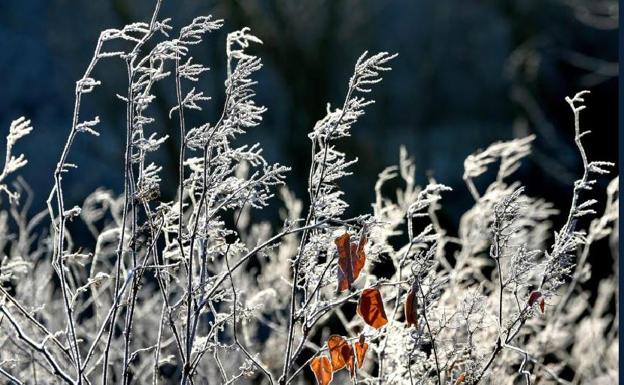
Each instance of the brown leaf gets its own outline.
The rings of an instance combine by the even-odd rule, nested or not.
[[[461,373],[455,382],[455,385],[459,385],[465,382],[465,373]]]
[[[542,297],[539,302],[539,306],[542,314],[544,314],[545,304],[545,299]]]
[[[333,372],[335,372],[347,366],[352,375],[354,371],[354,355],[353,350],[350,345],[342,336],[336,335],[331,335],[327,341],[327,344],[331,359],[331,365]]]
[[[329,359],[325,356],[320,356],[312,359],[310,363],[310,367],[314,374],[318,385],[329,385],[332,380],[333,376],[332,366]]]
[[[357,311],[359,314],[367,324],[377,329],[385,325],[388,321],[383,304],[383,300],[379,291],[377,288],[368,288],[363,291],[358,302]]]
[[[367,238],[363,235],[358,243],[354,243],[350,242],[350,236],[347,232],[343,234],[335,240],[338,251],[339,258],[338,263],[339,267],[338,272],[338,291],[340,292],[350,288],[352,283],[359,277],[359,275],[365,264],[366,258],[364,247],[367,242]]]
[[[363,335],[360,335],[359,340],[359,341],[354,344],[357,359],[357,363],[358,369],[362,367],[365,355],[368,348],[368,343],[366,343]]]
[[[538,299],[542,298],[542,293],[539,291],[534,291],[530,293],[528,301],[528,305],[532,307]]]
[[[405,301],[404,310],[407,327],[413,325],[417,326],[418,322],[418,299],[416,289],[414,286],[409,291]]]

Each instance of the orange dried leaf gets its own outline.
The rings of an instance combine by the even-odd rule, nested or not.
[[[351,373],[353,373],[354,365],[354,356],[352,348],[344,338],[338,335],[331,335],[327,341],[327,344],[331,359],[331,365],[334,372],[341,369],[347,365]]]
[[[363,335],[360,335],[359,341],[354,344],[357,360],[357,365],[360,369],[361,368],[363,364],[364,358],[368,348],[368,344],[366,343]]]
[[[320,356],[312,359],[310,363],[310,367],[314,374],[318,385],[329,385],[333,377],[333,373],[331,364],[329,359],[325,356]]]
[[[388,320],[385,311],[382,298],[378,289],[374,288],[368,288],[363,291],[358,302],[357,311],[359,314],[367,324],[377,329],[387,324]]]
[[[455,382],[455,385],[459,385],[465,382],[465,373],[461,373]]]
[[[350,345],[346,345],[341,347],[341,352],[351,375],[352,378],[355,374],[355,357],[352,346]]]
[[[418,316],[417,312],[418,304],[418,300],[416,290],[413,286],[408,293],[405,302],[404,308],[407,327],[418,324]]]
[[[341,258],[347,258],[350,253],[350,234],[345,232],[344,234],[334,240],[337,247],[339,256]]]
[[[338,291],[340,292],[349,288],[350,287],[350,283],[354,281],[352,265],[350,262],[351,256],[350,234],[346,233],[336,239],[335,242],[338,252]]]
[[[354,243],[352,246],[352,251],[355,247],[355,253],[352,252],[352,263],[353,267],[354,275],[354,279],[357,279],[366,262],[366,257],[365,253],[364,248],[367,242],[367,239],[363,234],[356,248]]]
[[[362,236],[358,244],[350,242],[350,236],[347,232],[334,240],[337,247],[339,256],[338,263],[339,267],[338,272],[338,288],[339,292],[350,288],[352,283],[359,277],[359,275],[365,264],[366,258],[364,247],[367,241],[366,237]]]

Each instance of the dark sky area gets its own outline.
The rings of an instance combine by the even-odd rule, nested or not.
[[[530,195],[543,196],[564,210],[568,206],[572,183],[582,170],[574,145],[572,115],[563,98],[585,88],[591,90],[582,124],[594,133],[586,139],[590,158],[617,162],[617,1],[550,0],[483,1],[473,0],[417,1],[250,1],[165,0],[162,16],[173,18],[173,26],[183,26],[195,16],[210,14],[227,21],[222,31],[211,35],[192,55],[212,68],[198,84],[214,99],[204,109],[205,120],[215,120],[223,98],[225,33],[248,26],[265,44],[254,49],[266,65],[259,73],[258,102],[268,108],[263,125],[250,131],[245,140],[262,143],[267,159],[293,166],[288,182],[301,197],[305,191],[310,145],[307,133],[324,114],[327,102],[336,107],[342,102],[354,61],[364,50],[398,52],[393,71],[373,91],[376,102],[341,147],[361,160],[343,185],[354,214],[369,212],[377,173],[398,160],[399,146],[405,145],[416,161],[419,181],[424,182],[428,174],[455,190],[446,195],[442,220],[452,228],[472,201],[462,181],[463,158],[495,141],[535,133],[535,152],[517,173]],[[52,171],[70,127],[75,83],[85,69],[101,29],[149,19],[154,1],[21,0],[0,2],[0,128],[7,131],[10,121],[22,115],[32,118],[35,131],[16,148],[31,161],[22,174],[37,193],[34,204],[41,209],[52,185]],[[69,160],[81,167],[66,178],[68,204],[78,204],[99,185],[121,192],[125,107],[114,93],[125,93],[125,68],[117,59],[102,62],[94,75],[104,83],[85,100],[83,117],[101,116],[100,137],[81,136]],[[157,115],[158,129],[174,138],[159,156],[163,165],[163,194],[171,196],[175,190],[176,125],[165,116],[175,101],[165,87]]]

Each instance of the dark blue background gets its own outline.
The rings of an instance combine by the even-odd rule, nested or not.
[[[432,1],[233,1],[165,0],[162,17],[172,17],[176,27],[189,22],[193,16],[209,14],[226,19],[226,25],[192,53],[213,69],[200,80],[200,88],[213,97],[200,119],[215,121],[222,99],[225,33],[247,26],[266,43],[254,51],[264,59],[265,66],[259,75],[259,102],[269,108],[263,125],[251,131],[245,140],[262,142],[268,159],[294,166],[288,182],[303,197],[310,148],[306,133],[324,113],[327,101],[336,107],[342,102],[353,63],[363,50],[399,52],[392,71],[374,91],[376,102],[342,147],[360,161],[343,185],[354,213],[369,212],[376,175],[386,166],[397,162],[399,146],[404,143],[416,160],[421,183],[431,171],[438,181],[454,187],[444,203],[443,221],[453,228],[460,213],[471,205],[471,199],[461,179],[466,155],[495,141],[535,132],[537,138],[534,153],[518,173],[531,195],[542,195],[564,210],[569,204],[571,185],[582,169],[574,146],[572,116],[563,98],[587,87],[592,90],[582,124],[594,133],[586,139],[590,158],[617,161],[617,66],[617,29],[597,29],[580,22],[572,8],[559,1],[488,1],[466,0]],[[32,119],[35,131],[15,149],[26,154],[30,162],[22,173],[37,193],[36,206],[41,208],[52,184],[52,171],[68,132],[73,105],[74,85],[90,59],[99,31],[134,21],[148,21],[154,1],[21,0],[0,2],[0,128],[6,131],[11,120],[23,114]],[[125,92],[125,68],[118,60],[103,61],[94,74],[104,83],[84,102],[83,119],[101,116],[100,138],[81,136],[69,159],[81,167],[67,176],[68,205],[80,202],[99,185],[121,192],[123,143],[125,139],[124,106],[113,94]],[[156,130],[170,133],[172,139],[158,156],[165,165],[163,194],[170,197],[175,189],[176,127],[165,115],[174,102],[170,92],[158,105]],[[610,63],[601,68],[602,76],[582,68],[586,56]]]

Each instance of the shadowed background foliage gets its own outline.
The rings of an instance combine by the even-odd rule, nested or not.
[[[198,15],[210,14],[226,20],[226,26],[193,51],[193,56],[213,69],[199,81],[205,93],[212,96],[200,118],[215,121],[223,99],[225,33],[248,25],[265,44],[254,49],[266,63],[259,76],[259,102],[268,107],[263,125],[250,131],[245,140],[262,143],[268,160],[293,166],[288,182],[299,196],[304,196],[310,150],[307,133],[323,115],[328,101],[334,107],[341,105],[354,62],[363,50],[399,52],[393,71],[373,90],[376,103],[343,144],[348,153],[361,159],[344,185],[353,213],[368,213],[378,172],[397,161],[400,144],[415,158],[421,183],[429,176],[455,189],[445,196],[442,220],[453,231],[461,213],[471,205],[471,197],[461,181],[465,156],[496,141],[534,133],[537,137],[533,154],[518,172],[530,195],[542,196],[564,209],[569,205],[571,184],[583,169],[574,146],[572,115],[563,98],[585,88],[592,90],[582,124],[594,133],[585,139],[591,159],[617,161],[617,1],[549,0],[488,1],[484,0],[412,1],[356,1],[352,0],[252,1],[165,0],[161,16],[173,18],[173,26],[182,26]],[[0,2],[0,128],[7,129],[11,120],[23,115],[32,119],[35,131],[17,147],[31,161],[22,174],[37,193],[35,208],[42,208],[52,183],[52,171],[70,127],[75,81],[81,76],[91,56],[100,29],[148,20],[154,0],[79,1],[75,0],[24,0]],[[126,92],[125,66],[115,59],[102,62],[94,75],[104,83],[85,100],[83,117],[101,116],[100,137],[82,136],[69,161],[81,166],[66,178],[68,205],[78,204],[99,185],[120,192],[122,187],[123,148],[125,137],[125,105],[113,95]],[[171,135],[166,152],[158,153],[163,169],[164,197],[172,197],[176,186],[177,127],[166,115],[174,102],[172,93],[166,92],[158,104],[156,129]],[[603,202],[603,187],[596,196]]]

